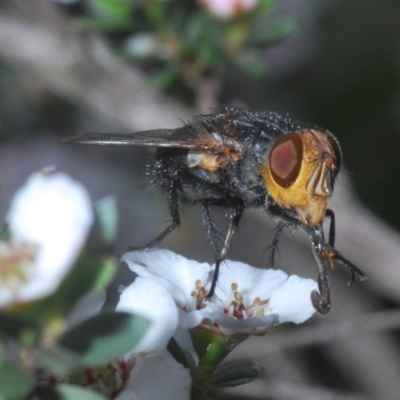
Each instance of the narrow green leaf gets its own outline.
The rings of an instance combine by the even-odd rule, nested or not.
[[[10,361],[2,361],[0,364],[0,400],[19,400],[25,398],[34,387],[35,383],[35,378],[27,371],[22,368],[22,366]]]
[[[185,368],[190,369],[193,373],[196,369],[196,363],[193,357],[190,352],[185,349],[181,348],[180,346],[174,337],[170,337],[172,338],[168,341],[167,349],[169,352],[175,359],[178,363],[182,364]]]
[[[219,363],[238,345],[247,339],[250,335],[235,335],[227,336],[211,330],[199,327],[194,328],[189,330],[189,331],[196,353],[200,359],[200,363],[210,367],[216,368]]]
[[[167,88],[175,82],[178,77],[178,74],[176,70],[168,69],[164,69],[152,75],[150,80],[151,82],[156,88],[165,89]]]
[[[60,339],[59,344],[62,347],[78,356],[81,364],[87,366],[95,366],[104,364],[122,356],[136,346],[145,334],[150,323],[143,318],[129,313],[121,312],[110,313],[112,312],[98,315],[86,321],[69,331]]]
[[[0,240],[5,240],[9,239],[10,235],[10,232],[8,224],[5,224],[1,230],[0,233]]]
[[[106,397],[101,394],[96,392],[92,390],[73,385],[63,384],[65,385],[60,385],[55,389],[56,394],[61,395],[60,400],[106,400]]]
[[[161,2],[150,2],[152,1],[143,3],[143,10],[149,20],[154,28],[154,30],[164,25],[165,25],[166,12],[169,6],[168,4],[164,4]]]
[[[106,400],[107,398],[101,394],[89,389],[83,388],[78,386],[67,384],[62,384],[55,387],[39,387],[35,392],[35,399],[42,400]]]
[[[252,79],[259,79],[263,78],[266,74],[267,70],[266,60],[261,52],[255,51],[243,51],[233,62],[233,66],[241,72],[248,77]]]
[[[265,46],[275,44],[287,39],[289,37],[298,29],[298,21],[294,17],[288,16],[281,16],[267,22],[264,21],[260,21],[255,25],[253,30],[249,36],[247,43],[250,45],[261,46]]]
[[[113,19],[119,18],[123,18],[130,13],[132,7],[129,1],[113,0],[85,0],[92,14],[99,16],[99,17]]]
[[[274,7],[276,6],[279,1],[280,0],[260,0],[257,9],[257,11],[263,13],[267,13],[271,12]]]
[[[226,365],[220,369],[213,375],[211,379],[211,383],[212,387],[232,387],[242,385],[250,382],[258,378],[263,371],[263,369],[258,363],[250,361],[248,362],[238,362]]]
[[[52,372],[56,376],[60,377],[64,377],[73,371],[81,368],[79,357],[71,352],[56,345],[50,348],[41,348],[36,350],[35,355],[35,360],[38,366],[40,366],[44,369]]]
[[[76,30],[83,31],[106,31],[108,32],[119,31],[122,29],[118,26],[115,26],[115,22],[111,21],[89,17],[77,17],[72,20],[72,25]]]
[[[61,284],[57,291],[52,295],[44,300],[45,313],[54,312],[56,316],[64,315],[68,313],[77,300],[90,291],[106,287],[114,276],[116,270],[117,262],[113,257],[96,257],[89,254],[83,254],[71,272]]]
[[[115,241],[117,235],[118,223],[118,212],[117,207],[116,200],[115,196],[108,196],[96,202],[94,206],[95,214],[95,225],[94,230],[98,230],[101,237],[98,239],[108,247],[110,247]]]
[[[132,22],[131,11],[133,6],[130,2],[118,0],[86,0],[86,4],[90,13],[91,17],[79,17],[74,19],[73,23],[75,27],[79,29],[92,30],[117,31],[124,31],[130,28]]]
[[[212,387],[211,377],[213,376],[214,372],[223,359],[238,345],[246,339],[249,335],[236,335],[226,336],[216,332],[207,329],[196,327],[189,331],[196,352],[199,358],[198,367],[193,378],[193,384],[201,389],[205,393],[209,391]]]

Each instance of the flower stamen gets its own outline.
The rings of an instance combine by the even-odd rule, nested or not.
[[[16,292],[21,285],[29,281],[32,274],[32,269],[31,267],[37,252],[37,247],[33,245],[25,243],[20,243],[13,241],[8,241],[6,242],[0,242],[0,285],[7,288],[12,292]]]
[[[195,298],[196,300],[196,307],[197,309],[205,307],[204,306],[204,301],[207,297],[207,292],[200,279],[195,280],[195,288],[196,289],[191,292],[191,296]]]

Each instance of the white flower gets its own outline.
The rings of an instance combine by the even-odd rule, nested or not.
[[[12,201],[10,210],[7,218],[11,234],[11,239],[6,245],[12,252],[12,256],[8,259],[1,254],[2,262],[0,266],[0,307],[17,302],[28,301],[45,296],[53,292],[70,269],[78,255],[86,239],[93,217],[89,195],[83,186],[62,173],[57,173],[52,175],[35,174],[30,177],[24,187],[17,192]],[[24,249],[24,253],[21,257],[20,249]]]
[[[230,19],[239,15],[248,13],[254,10],[258,4],[258,0],[199,0],[200,5],[206,9],[214,16],[221,19]]]
[[[198,310],[205,305],[204,300],[206,296],[205,287],[209,286],[213,272],[212,267],[208,264],[186,259],[183,257],[168,250],[162,249],[145,249],[147,250],[129,252],[124,255],[121,260],[127,263],[130,269],[140,276],[150,278],[158,282],[165,288],[166,288],[178,307],[179,311],[179,322],[181,327],[190,328],[196,326],[201,322],[202,317]]]
[[[214,267],[186,259],[167,250],[152,249],[127,253],[122,258],[134,272],[140,276],[155,280],[167,290],[179,309],[179,326],[188,329],[201,324],[205,327],[230,335],[237,333],[263,333],[272,325],[284,322],[300,323],[311,317],[315,312],[311,300],[311,292],[317,289],[317,284],[314,280],[300,278],[296,276],[289,276],[282,271],[258,269],[239,262],[226,260],[221,264],[219,276],[214,295],[210,300],[206,298],[211,283]],[[154,299],[145,300],[141,299],[145,303]]]
[[[152,355],[164,352],[168,342],[178,326],[178,310],[174,301],[167,290],[158,282],[149,278],[138,277],[135,281],[122,292],[116,311],[126,311],[144,317],[150,321],[150,326],[141,341],[130,351],[129,355],[136,354],[146,354],[150,353]]]
[[[151,358],[143,357],[139,357],[133,360],[133,368],[127,382],[122,390],[116,398],[118,400],[190,400],[191,380],[190,372],[177,362],[169,353],[165,353],[162,357],[155,357]]]
[[[227,260],[220,266],[220,272],[214,296],[209,307],[203,309],[203,316],[209,320],[207,323],[210,327],[228,335],[238,333],[262,332],[267,330],[269,326],[285,322],[302,323],[315,313],[311,300],[311,292],[318,289],[315,280],[299,278],[296,274],[289,277],[284,271],[268,269],[257,269],[240,262]]]

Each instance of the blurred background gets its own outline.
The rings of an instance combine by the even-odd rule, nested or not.
[[[260,110],[275,110],[329,129],[340,141],[344,155],[344,166],[331,203],[337,217],[337,249],[369,275],[369,280],[348,288],[349,274],[339,268],[330,274],[333,307],[327,318],[316,316],[301,327],[283,327],[264,337],[248,340],[231,355],[230,359],[257,359],[265,369],[264,379],[224,393],[228,398],[301,399],[400,399],[400,240],[399,184],[400,175],[400,2],[395,0],[308,0],[254,1],[256,5],[217,12],[212,1],[143,1],[95,0],[57,1],[3,0],[0,4],[0,149],[1,219],[5,219],[10,199],[31,173],[50,165],[69,174],[88,188],[94,201],[108,195],[116,195],[120,215],[119,238],[114,251],[118,257],[131,245],[141,245],[154,238],[168,223],[168,210],[164,200],[154,194],[144,174],[152,153],[146,150],[57,145],[57,141],[66,136],[86,131],[125,132],[179,126],[192,115],[204,113],[221,104],[235,105]],[[265,268],[267,262],[266,247],[272,238],[274,226],[262,211],[252,210],[246,213],[227,257]],[[202,228],[200,211],[195,208],[183,209],[183,226],[164,241],[163,246],[190,258],[209,262],[213,260]],[[306,235],[300,232],[284,232],[275,266],[304,277],[316,278],[317,271]],[[134,278],[122,264],[117,280],[110,292],[110,303],[116,300],[118,284],[127,284]],[[230,222],[221,211],[213,210],[222,232]]]

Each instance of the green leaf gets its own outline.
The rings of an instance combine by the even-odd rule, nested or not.
[[[227,335],[204,328],[200,327],[194,328],[189,330],[189,331],[196,353],[200,359],[207,363],[208,365],[216,367],[234,348],[248,338],[248,334]]]
[[[36,390],[35,394],[37,399],[42,400],[106,400],[107,398],[101,394],[89,389],[83,388],[78,386],[67,384],[62,384],[55,387],[41,387]]]
[[[276,6],[279,1],[280,0],[260,0],[258,5],[257,8],[257,12],[260,13],[267,13],[271,12],[274,7]]]
[[[13,362],[7,360],[0,362],[0,400],[17,400],[24,399],[34,387],[35,383],[35,379],[29,372],[25,370],[19,365]]]
[[[194,57],[197,68],[201,70],[205,70],[217,66],[226,61],[227,58],[225,40],[226,42],[226,33],[220,24],[206,14],[201,13],[195,14],[187,21],[186,29],[182,38],[182,52],[186,54],[190,58]]]
[[[89,9],[92,14],[102,18],[113,19],[121,18],[125,18],[130,12],[132,7],[129,1],[113,0],[86,0],[86,5],[87,3]]]
[[[153,74],[150,79],[151,83],[157,88],[159,88],[164,89],[169,87],[178,78],[178,74],[176,70],[170,69],[165,69]]]
[[[5,224],[0,232],[0,240],[6,240],[10,238],[10,232],[8,224]]]
[[[143,3],[143,10],[147,17],[151,23],[155,30],[164,26],[165,25],[166,13],[169,6],[168,4],[164,4],[161,2],[148,1]]]
[[[55,345],[50,348],[41,348],[37,349],[34,355],[35,361],[37,365],[50,372],[56,376],[60,377],[64,377],[73,371],[82,368],[80,361],[78,356],[67,350],[56,345]]]
[[[27,345],[32,345],[37,339],[39,335],[39,327],[38,323],[34,320],[30,318],[26,318],[12,315],[13,314],[6,314],[0,313],[0,332],[6,336],[13,339],[21,342]]]
[[[81,255],[80,259],[68,276],[64,280],[56,292],[50,297],[43,299],[44,307],[47,307],[47,312],[53,311],[57,317],[68,313],[78,299],[93,290],[106,287],[112,279],[115,273],[117,265],[117,261],[112,257],[96,257],[86,253]]]
[[[89,389],[85,389],[81,387],[72,385],[64,384],[65,385],[60,385],[55,389],[56,394],[61,395],[60,400],[106,400],[106,397],[101,394]]]
[[[241,72],[248,77],[252,79],[260,79],[266,76],[267,70],[266,61],[263,54],[257,51],[245,51],[235,58],[233,62],[233,66]]]
[[[134,348],[144,336],[150,323],[143,318],[129,313],[121,312],[112,312],[98,315],[86,321],[64,334],[59,341],[59,345],[63,348],[77,355],[79,358],[81,365],[90,366],[94,366],[101,365],[114,360],[123,355]]]
[[[283,16],[277,17],[274,20],[266,22],[264,21],[259,21],[254,27],[254,28],[250,34],[247,43],[254,46],[265,46],[275,44],[280,42],[286,39],[294,33],[298,28],[298,21],[294,18],[290,16]]]
[[[200,388],[203,393],[205,393],[211,389],[211,378],[219,364],[234,348],[245,340],[246,340],[249,335],[234,335],[228,336],[208,329],[196,327],[189,331],[196,352],[199,358],[199,364],[193,378],[194,385]]]
[[[118,211],[115,196],[108,196],[96,202],[94,206],[95,214],[95,226],[99,227],[101,234],[101,238],[104,243],[109,246],[114,243],[117,235],[118,223]]]
[[[105,31],[110,32],[117,31],[126,30],[119,25],[121,24],[117,24],[113,21],[106,20],[89,17],[77,17],[73,19],[72,26],[76,29],[82,31]]]
[[[193,373],[196,369],[196,363],[193,357],[189,352],[184,349],[182,349],[174,337],[171,337],[171,338],[168,343],[167,348],[168,352],[172,355],[177,362],[181,364],[186,368],[191,370]]]
[[[130,1],[112,0],[86,0],[86,5],[92,17],[79,17],[74,19],[74,25],[79,29],[94,30],[117,31],[124,31],[130,28],[132,22],[131,11],[133,6]]]
[[[219,370],[211,377],[211,385],[214,387],[232,387],[248,383],[258,378],[263,371],[263,369],[258,363],[250,361],[248,363],[247,361],[243,362],[242,361],[226,365]]]

